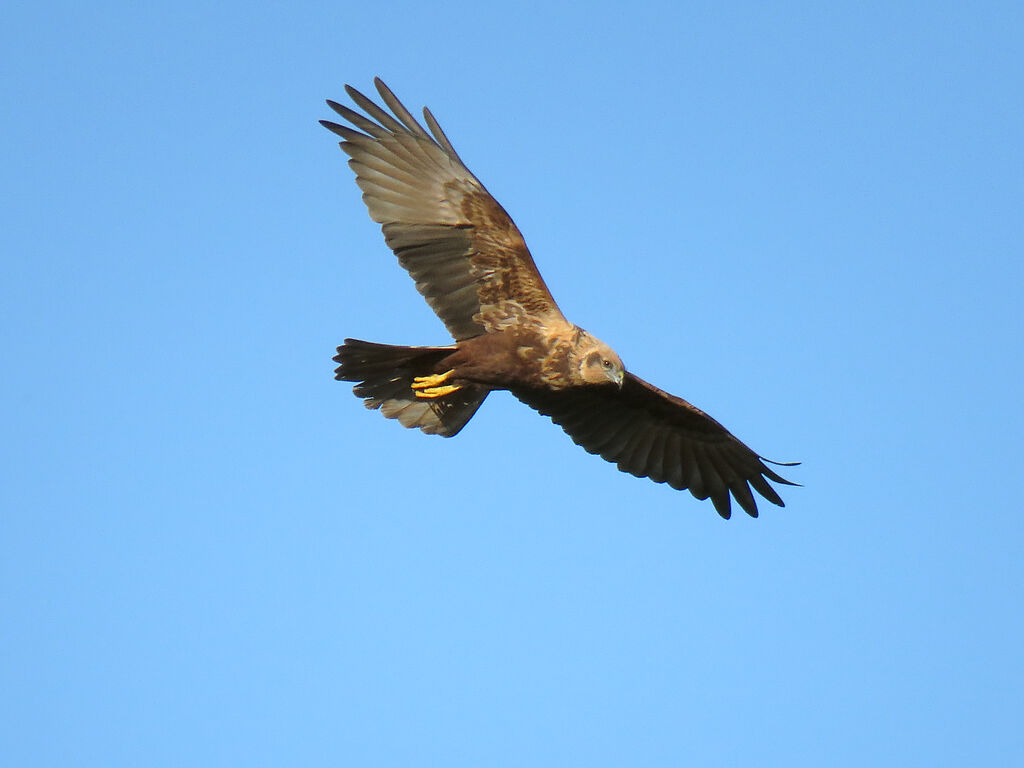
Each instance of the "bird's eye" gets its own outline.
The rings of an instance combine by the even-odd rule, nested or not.
[[[603,359],[602,363],[605,369],[611,369],[613,366],[612,362],[607,359]]]

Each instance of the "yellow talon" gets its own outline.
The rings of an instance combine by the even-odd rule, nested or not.
[[[444,382],[454,373],[454,368],[444,373],[435,375],[431,375],[420,377],[414,377],[411,386],[415,390],[425,390],[436,387]]]
[[[454,368],[444,373],[413,378],[411,386],[417,397],[424,398],[438,398],[456,391],[462,387],[456,385],[450,385],[440,386],[451,377],[454,372]]]
[[[435,387],[415,388],[415,395],[420,398],[437,398],[459,390],[462,387],[455,385],[444,385],[446,386]]]

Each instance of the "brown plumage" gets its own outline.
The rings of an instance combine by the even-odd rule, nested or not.
[[[456,341],[453,345],[434,347],[391,346],[349,339],[338,349],[336,379],[357,382],[353,390],[371,408],[425,432],[450,437],[462,429],[491,390],[506,390],[562,427],[576,443],[634,475],[688,490],[699,499],[710,498],[722,518],[731,516],[730,496],[752,517],[758,513],[751,487],[776,506],[785,505],[768,480],[794,486],[764,464],[764,460],[701,410],[629,373],[611,347],[565,319],[547,288],[520,233],[507,213],[465,166],[429,110],[423,109],[429,134],[379,78],[374,81],[389,113],[349,85],[345,90],[365,115],[329,100],[330,107],[355,128],[323,120],[321,124],[339,136],[372,219],[381,224],[386,242]]]

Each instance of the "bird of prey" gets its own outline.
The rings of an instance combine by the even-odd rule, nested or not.
[[[462,429],[491,391],[505,390],[558,425],[582,448],[616,464],[620,470],[689,491],[699,500],[710,498],[723,519],[731,516],[730,495],[753,518],[759,513],[751,488],[780,508],[784,503],[769,481],[795,486],[768,467],[763,459],[702,410],[630,373],[610,347],[563,316],[539,272],[519,230],[503,208],[467,168],[429,110],[422,110],[429,134],[378,77],[375,86],[389,112],[349,85],[346,92],[363,113],[329,100],[328,105],[350,125],[319,121],[338,136],[372,219],[381,225],[386,242],[454,339],[454,344],[430,347],[385,345],[349,338],[337,349],[335,379],[357,383],[352,390],[372,409],[426,433],[452,437]]]

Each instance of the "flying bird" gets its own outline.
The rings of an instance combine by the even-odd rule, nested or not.
[[[608,345],[564,317],[543,280],[519,230],[503,208],[467,168],[427,107],[422,110],[429,134],[378,77],[374,85],[390,113],[350,85],[345,90],[362,113],[328,99],[327,103],[349,126],[324,120],[320,123],[340,138],[371,218],[381,225],[386,242],[456,342],[445,346],[395,346],[348,339],[337,349],[335,379],[357,383],[352,390],[372,409],[426,433],[452,437],[464,427],[491,391],[505,390],[558,425],[582,448],[616,464],[620,470],[692,493],[698,500],[710,499],[723,519],[731,517],[731,496],[751,517],[759,514],[752,489],[780,508],[785,504],[768,481],[796,486],[765,465],[766,461],[703,411],[632,374]]]

